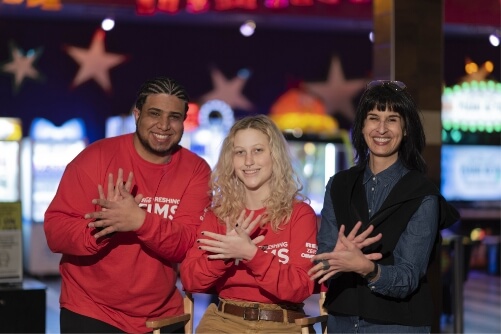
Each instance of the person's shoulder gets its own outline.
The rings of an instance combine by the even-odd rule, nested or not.
[[[303,201],[298,201],[293,204],[293,212],[304,214],[309,214],[317,216],[314,210],[311,206],[311,205]]]
[[[198,155],[190,150],[182,146],[179,146],[179,150],[178,153],[182,155],[183,155],[183,157],[194,159],[203,159]]]
[[[435,183],[434,183],[423,173],[419,171],[415,170],[410,170],[402,176],[401,181],[409,186],[414,187],[418,189],[425,189],[430,192],[434,194],[439,190]]]
[[[357,177],[360,173],[362,173],[364,169],[359,166],[353,166],[348,169],[341,170],[335,173],[333,177],[332,178],[332,182],[330,183],[344,181],[348,181],[352,179]]]
[[[116,150],[118,146],[119,145],[124,142],[128,140],[132,140],[132,134],[125,134],[123,135],[119,135],[119,136],[103,138],[96,141],[90,144],[85,148],[88,150],[107,150],[109,149]]]
[[[101,156],[112,157],[118,152],[118,148],[122,145],[120,143],[126,139],[115,137],[111,137],[109,138],[103,138],[95,141],[89,144],[72,160],[71,164],[85,165],[90,164],[95,164],[97,159]]]
[[[176,154],[179,154],[180,159],[179,159],[183,164],[202,165],[205,167],[210,169],[210,168],[206,160],[201,157],[188,149],[181,146],[180,147]]]

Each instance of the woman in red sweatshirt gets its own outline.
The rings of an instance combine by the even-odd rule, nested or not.
[[[219,159],[211,176],[211,186],[213,194],[212,206],[198,230],[197,240],[181,265],[181,279],[185,290],[192,292],[210,292],[219,294],[219,304],[210,304],[200,322],[196,333],[242,333],[248,331],[282,333],[300,333],[300,328],[293,321],[304,316],[303,301],[312,294],[315,284],[307,274],[312,265],[310,260],[316,252],[317,219],[314,210],[305,202],[306,198],[300,193],[301,185],[293,169],[286,142],[281,132],[269,118],[263,115],[242,118],[235,123],[223,143]]]

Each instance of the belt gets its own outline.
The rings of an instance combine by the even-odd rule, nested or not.
[[[229,314],[243,318],[244,320],[255,321],[263,320],[265,321],[284,322],[284,313],[287,318],[287,322],[294,323],[295,319],[303,318],[306,316],[304,313],[295,311],[287,310],[273,310],[261,309],[257,306],[251,306],[245,307],[227,303],[220,302],[217,309],[221,312]]]

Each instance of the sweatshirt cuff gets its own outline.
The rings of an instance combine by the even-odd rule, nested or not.
[[[257,269],[262,267],[263,265],[269,261],[269,254],[265,252],[258,247],[258,249],[254,257],[250,260],[242,260],[248,268],[252,270],[252,271],[256,271]]]
[[[236,265],[234,260],[223,260],[217,259],[219,260],[209,260],[208,263],[208,269],[213,273],[219,273],[223,274],[230,268],[235,265]]]

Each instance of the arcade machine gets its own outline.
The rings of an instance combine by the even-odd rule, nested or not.
[[[45,331],[46,315],[46,286],[40,282],[23,275],[23,233],[20,176],[20,157],[22,134],[21,120],[17,118],[0,118],[0,325],[0,332],[9,333],[39,333]],[[29,315],[29,321],[20,321],[20,313]]]
[[[7,283],[20,283],[23,279],[22,254],[22,229],[20,191],[20,174],[19,169],[20,141],[22,137],[22,133],[21,120],[17,118],[6,118],[2,117],[0,120],[0,222],[0,284]]]
[[[136,128],[134,117],[133,115],[121,115],[115,116],[110,117],[106,120],[105,127],[105,137],[112,137],[120,135],[134,132]]]
[[[493,81],[473,81],[446,88],[442,98],[442,140],[443,144],[441,150],[441,191],[445,198],[453,202],[459,207],[462,217],[500,218],[501,208],[501,97],[501,84]]]
[[[21,147],[21,163],[22,169],[21,184],[23,208],[22,212],[23,222],[24,258],[25,270],[34,276],[53,275],[59,273],[59,263],[61,255],[52,253],[47,245],[43,227],[44,215],[57,190],[61,178],[67,164],[80,152],[87,146],[86,129],[82,119],[71,119],[59,127],[54,126],[50,121],[42,118],[36,118],[32,123],[29,136],[23,139]]]
[[[187,133],[190,143],[188,147],[189,149],[203,158],[207,161],[212,169],[217,162],[222,143],[232,125],[235,123],[234,112],[230,106],[225,102],[221,100],[211,100],[201,105],[198,116],[198,121],[199,127]]]
[[[297,88],[291,88],[278,98],[270,108],[270,117],[284,134],[288,142],[293,159],[294,167],[301,180],[303,187],[303,193],[310,199],[312,207],[319,217],[322,208],[326,185],[330,177],[339,171],[351,167],[353,162],[352,147],[347,130],[341,129],[336,119],[327,114],[325,105],[321,99],[305,90]]]
[[[327,183],[330,177],[340,170],[348,169],[351,165],[351,145],[347,140],[347,136],[337,134],[333,136],[309,135],[304,134],[298,137],[286,132],[284,135],[287,140],[293,160],[293,166],[296,172],[299,176],[303,186],[303,192],[310,200],[310,204],[319,217],[322,207]]]

